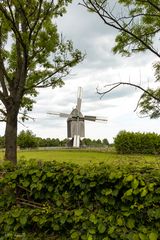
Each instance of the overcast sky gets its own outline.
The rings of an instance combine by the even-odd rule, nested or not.
[[[75,3],[69,7],[66,15],[62,18],[57,20],[59,32],[62,33],[66,40],[71,39],[76,47],[86,54],[85,60],[72,70],[70,75],[66,78],[64,87],[53,89],[46,89],[42,91],[37,98],[37,102],[34,106],[33,112],[30,115],[35,118],[35,121],[30,120],[25,123],[25,126],[19,125],[18,131],[25,130],[30,130],[38,136],[43,137],[59,138],[62,139],[67,136],[66,123],[66,119],[53,116],[47,115],[47,111],[70,113],[76,104],[77,90],[78,86],[83,87],[83,92],[82,113],[86,115],[104,116],[108,118],[108,123],[90,122],[85,122],[85,136],[92,139],[102,139],[106,138],[111,142],[120,130],[148,132],[155,132],[160,133],[159,120],[152,120],[145,118],[139,118],[134,111],[141,92],[131,87],[122,87],[117,89],[106,95],[101,100],[96,91],[97,87],[103,90],[106,84],[122,81],[128,81],[136,83],[140,83],[144,87],[151,86],[154,79],[152,65],[155,60],[155,56],[150,53],[137,54],[129,58],[122,57],[118,55],[114,55],[111,50],[114,45],[114,41],[116,34],[115,30],[108,27],[94,14],[88,13],[85,8]],[[0,135],[4,134],[4,125],[1,125]]]

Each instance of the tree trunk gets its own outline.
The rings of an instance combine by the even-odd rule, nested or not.
[[[8,160],[11,161],[15,166],[17,162],[17,117],[18,115],[17,110],[16,112],[14,108],[11,111],[7,112],[7,119],[5,133],[5,160]]]

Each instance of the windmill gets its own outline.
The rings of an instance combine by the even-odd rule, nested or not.
[[[80,138],[84,138],[85,136],[85,120],[92,121],[102,121],[107,122],[107,119],[103,118],[100,118],[95,116],[91,116],[87,115],[83,116],[81,112],[82,94],[82,87],[80,87],[78,88],[77,99],[77,103],[76,107],[72,110],[70,114],[65,113],[61,113],[49,112],[47,113],[53,115],[59,115],[57,116],[67,118],[67,134],[68,138],[72,138],[72,146],[78,148],[80,147]]]

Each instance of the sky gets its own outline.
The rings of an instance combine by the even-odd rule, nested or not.
[[[61,118],[47,114],[48,111],[70,113],[76,104],[77,93],[77,89],[80,85],[83,89],[82,112],[85,115],[93,115],[108,118],[108,123],[85,121],[85,137],[93,139],[102,139],[107,138],[111,144],[119,131],[123,130],[137,132],[153,132],[160,133],[159,120],[151,120],[148,118],[140,118],[135,110],[139,98],[142,92],[134,88],[124,86],[116,89],[101,98],[97,93],[97,88],[102,91],[106,90],[105,85],[108,84],[121,81],[129,81],[139,84],[143,87],[151,87],[154,80],[154,75],[152,65],[156,60],[155,56],[148,52],[141,54],[137,54],[128,58],[113,54],[111,49],[114,47],[114,40],[117,32],[111,28],[107,27],[97,15],[90,13],[82,6],[78,5],[78,1],[74,1],[68,8],[67,13],[61,18],[56,20],[59,33],[63,35],[64,39],[69,39],[73,41],[74,47],[82,51],[86,56],[83,62],[73,68],[70,74],[64,80],[65,84],[62,88],[48,89],[43,89],[38,96],[32,112],[29,115],[35,119],[27,121],[22,125],[18,124],[18,133],[22,130],[30,130],[37,136],[45,138],[58,138],[63,139],[67,137],[67,123],[65,118]],[[1,123],[0,135],[4,135],[4,125]]]

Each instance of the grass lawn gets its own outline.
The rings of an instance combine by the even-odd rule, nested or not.
[[[68,162],[77,164],[82,165],[98,164],[103,162],[109,164],[119,166],[126,165],[134,167],[140,167],[144,166],[153,167],[157,169],[160,169],[160,156],[148,155],[123,155],[117,154],[113,152],[106,152],[91,150],[38,150],[32,150],[30,151],[18,151],[18,159],[24,159],[28,160],[31,159],[35,159],[45,161],[50,161],[55,160],[59,162]],[[0,151],[0,157],[1,161],[2,161],[4,153],[5,152]]]

